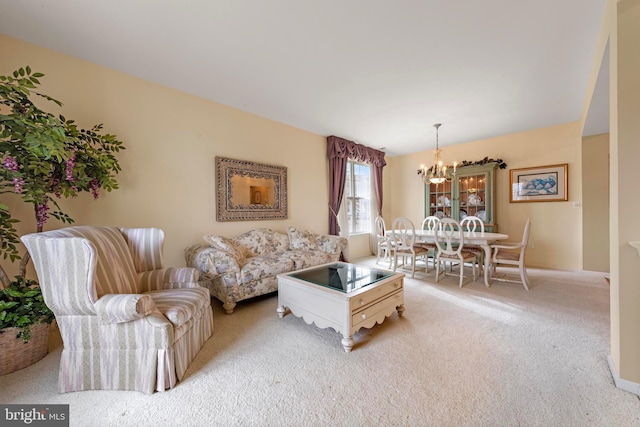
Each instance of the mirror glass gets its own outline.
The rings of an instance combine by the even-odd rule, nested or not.
[[[216,200],[217,208],[216,217],[217,221],[233,221],[254,220],[287,219],[287,171],[286,167],[270,165],[220,157],[216,157],[217,196]]]

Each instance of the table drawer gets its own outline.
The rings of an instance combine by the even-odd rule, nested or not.
[[[391,307],[395,308],[403,304],[403,292],[398,290],[396,294],[391,295],[375,304],[356,313],[352,315],[352,325],[357,328],[358,325],[374,317],[379,313]]]
[[[401,277],[393,281],[379,286],[372,289],[355,297],[350,299],[350,308],[352,312],[366,305],[400,289],[403,287],[403,278]]]

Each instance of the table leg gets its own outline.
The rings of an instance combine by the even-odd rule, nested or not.
[[[482,245],[482,247],[484,251],[484,279],[485,285],[486,287],[490,287],[489,280],[489,274],[491,258],[491,249],[489,245],[488,244],[486,245]]]
[[[342,344],[344,349],[346,353],[350,352],[354,344],[354,342],[352,338],[352,336],[344,336],[341,341],[341,345]]]
[[[396,307],[397,312],[399,317],[402,317],[404,312],[405,308],[404,304],[401,305]]]
[[[286,312],[286,307],[285,307],[281,305],[277,307],[277,311],[279,318],[283,318]]]

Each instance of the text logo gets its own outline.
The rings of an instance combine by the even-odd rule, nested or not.
[[[69,405],[62,404],[52,405],[30,404],[16,404],[6,405],[0,404],[0,426],[35,426],[58,427],[69,427]]]

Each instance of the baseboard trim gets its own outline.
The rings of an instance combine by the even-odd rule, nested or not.
[[[543,266],[539,266],[526,264],[525,267],[528,269],[545,270],[550,271],[554,271],[568,273],[572,273],[585,274],[590,276],[599,277],[599,276],[610,277],[610,272],[605,272],[589,270],[579,269],[574,269],[552,268]]]
[[[638,383],[620,378],[613,363],[611,356],[609,355],[607,358],[609,366],[610,371],[612,375],[616,387],[640,396],[640,384]]]

